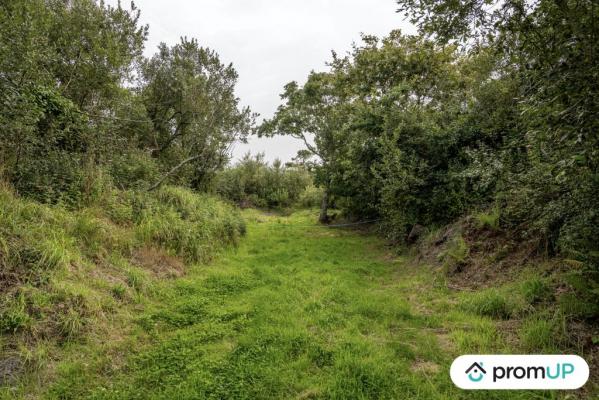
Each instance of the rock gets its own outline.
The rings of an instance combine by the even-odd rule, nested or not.
[[[411,244],[415,243],[421,237],[425,230],[424,226],[423,226],[419,224],[415,224],[412,228],[407,238],[407,243]]]

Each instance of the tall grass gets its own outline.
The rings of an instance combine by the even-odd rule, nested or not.
[[[191,262],[207,261],[218,250],[229,244],[235,244],[241,235],[245,233],[245,225],[237,210],[207,195],[197,195],[186,189],[173,187],[166,187],[157,192],[155,196],[146,198],[141,207],[139,219],[136,229],[137,237],[144,243],[155,243],[185,258]]]
[[[46,205],[21,198],[5,185],[0,188],[0,359],[17,354],[22,364],[27,366],[32,354],[38,354],[36,347],[78,341],[89,331],[111,319],[108,314],[119,311],[118,302],[140,301],[151,285],[149,272],[135,262],[134,255],[137,249],[155,248],[158,253],[170,253],[189,262],[200,262],[208,260],[225,247],[236,244],[245,231],[243,219],[235,209],[216,198],[175,187],[164,187],[153,193],[116,190],[109,188],[83,209],[70,210],[58,205]]]

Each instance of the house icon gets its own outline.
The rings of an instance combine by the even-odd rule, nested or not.
[[[464,373],[468,374],[468,378],[473,382],[477,382],[481,381],[486,373],[485,369],[482,367],[482,363],[474,362]]]

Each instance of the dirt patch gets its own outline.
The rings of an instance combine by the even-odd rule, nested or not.
[[[413,362],[410,368],[412,372],[427,374],[437,374],[440,370],[440,366],[434,362],[422,360],[417,360]]]
[[[169,255],[162,250],[151,247],[142,247],[134,252],[132,258],[132,263],[145,269],[153,273],[156,277],[163,278],[173,278],[183,276],[185,272],[185,267],[183,261],[177,257]]]
[[[449,281],[449,286],[459,288],[463,290],[476,290],[499,285],[513,280],[513,273],[517,273],[524,267],[532,263],[537,264],[547,262],[538,252],[535,244],[521,241],[512,235],[499,229],[479,228],[472,217],[466,217],[437,231],[420,241],[417,247],[415,262],[444,268]]]
[[[0,360],[0,385],[7,385],[13,383],[17,379],[23,368],[23,362],[19,357],[15,356],[10,356]]]

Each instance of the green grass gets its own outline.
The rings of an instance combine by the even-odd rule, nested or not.
[[[564,392],[467,392],[457,389],[449,379],[449,366],[456,355],[472,353],[514,353],[523,349],[514,346],[497,324],[511,309],[504,292],[456,293],[434,285],[434,271],[391,253],[382,239],[346,230],[324,228],[313,224],[317,214],[305,211],[282,217],[246,210],[243,215],[248,222],[248,233],[237,250],[229,250],[210,264],[191,266],[186,276],[177,279],[153,282],[151,291],[138,302],[120,303],[121,318],[112,324],[129,327],[101,338],[70,342],[60,349],[60,356],[45,379],[39,380],[40,372],[33,373],[9,394],[15,397],[31,396],[53,399],[470,399],[519,399],[564,398]],[[532,317],[517,333],[526,348],[554,350],[559,347],[551,335],[560,327]],[[115,297],[125,299],[132,293],[150,284],[140,271],[129,272],[125,282],[108,288]],[[65,329],[76,331],[89,328],[74,316],[64,321]],[[537,283],[533,289],[516,286],[534,301],[538,299]]]
[[[183,270],[182,258],[192,261],[208,260],[230,245],[238,242],[245,228],[242,218],[234,208],[213,197],[174,187],[164,187],[152,193],[109,191],[97,202],[82,209],[67,209],[59,205],[51,206],[21,198],[0,183],[0,398],[39,397],[48,392],[48,384],[65,369],[80,373],[74,359],[84,354],[93,360],[114,361],[114,353],[135,345],[135,318],[151,296],[160,277],[169,275],[170,261],[178,263],[175,272]],[[153,271],[135,259],[139,253],[154,255],[162,259]]]
[[[479,229],[486,229],[497,230],[499,227],[500,212],[499,208],[495,207],[487,212],[481,212],[474,215],[474,217],[476,224]]]

